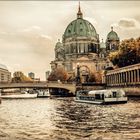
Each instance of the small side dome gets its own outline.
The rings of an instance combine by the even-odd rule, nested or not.
[[[6,66],[2,64],[0,64],[0,69],[8,70]]]
[[[103,49],[101,48],[106,48],[106,44],[103,42],[103,38],[102,41],[100,44],[100,48]]]
[[[107,36],[107,40],[119,40],[118,34],[114,31],[113,32],[113,27],[111,27],[111,32],[109,32]]]
[[[60,41],[60,39],[58,39],[58,41],[55,46],[55,49],[62,48],[63,46],[63,45]]]

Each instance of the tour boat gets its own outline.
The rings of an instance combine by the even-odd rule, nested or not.
[[[50,97],[50,94],[49,89],[45,89],[47,90],[39,90],[35,91],[37,92],[37,97],[40,98],[45,98]]]
[[[110,104],[123,103],[127,103],[127,99],[128,100],[126,96],[124,91],[120,89],[111,89],[109,90],[94,90],[90,91],[84,90],[77,91],[75,101],[80,102],[86,103],[99,104]]]

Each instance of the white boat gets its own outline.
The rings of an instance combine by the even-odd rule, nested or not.
[[[86,103],[99,104],[110,104],[123,103],[127,103],[127,99],[128,100],[126,96],[124,91],[120,89],[112,89],[110,90],[95,90],[89,91],[83,90],[77,91],[75,101],[80,102]]]
[[[30,99],[37,98],[37,94],[18,94],[16,95],[2,95],[1,98],[4,99]]]
[[[40,98],[45,98],[50,97],[50,94],[49,89],[45,89],[47,90],[39,90],[35,91],[37,92],[37,97]]]

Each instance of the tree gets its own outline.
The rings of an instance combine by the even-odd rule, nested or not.
[[[117,67],[122,67],[135,64],[140,63],[140,37],[136,39],[130,38],[132,39],[123,40],[120,45],[119,48],[119,50],[115,52],[113,52],[109,54],[109,58],[112,62],[113,64],[119,66]]]
[[[92,71],[91,73],[90,71],[89,82],[94,82],[101,83],[102,79],[102,74],[100,72],[96,72]]]
[[[58,80],[62,81],[66,81],[68,79],[68,75],[66,71],[62,68],[58,68],[54,70],[50,73],[50,74],[48,78],[48,81],[58,81]]]
[[[21,71],[16,71],[18,72],[14,72],[13,75],[12,82],[18,82],[16,83],[25,82],[32,82],[34,81],[30,78],[24,75]]]

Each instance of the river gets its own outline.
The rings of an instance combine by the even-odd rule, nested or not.
[[[75,100],[72,97],[68,98],[38,99],[40,98],[34,99],[23,99],[3,100],[0,106],[0,140],[140,140],[140,100],[133,99],[129,100],[127,104],[109,105],[94,105],[83,103],[78,103],[73,101]]]

